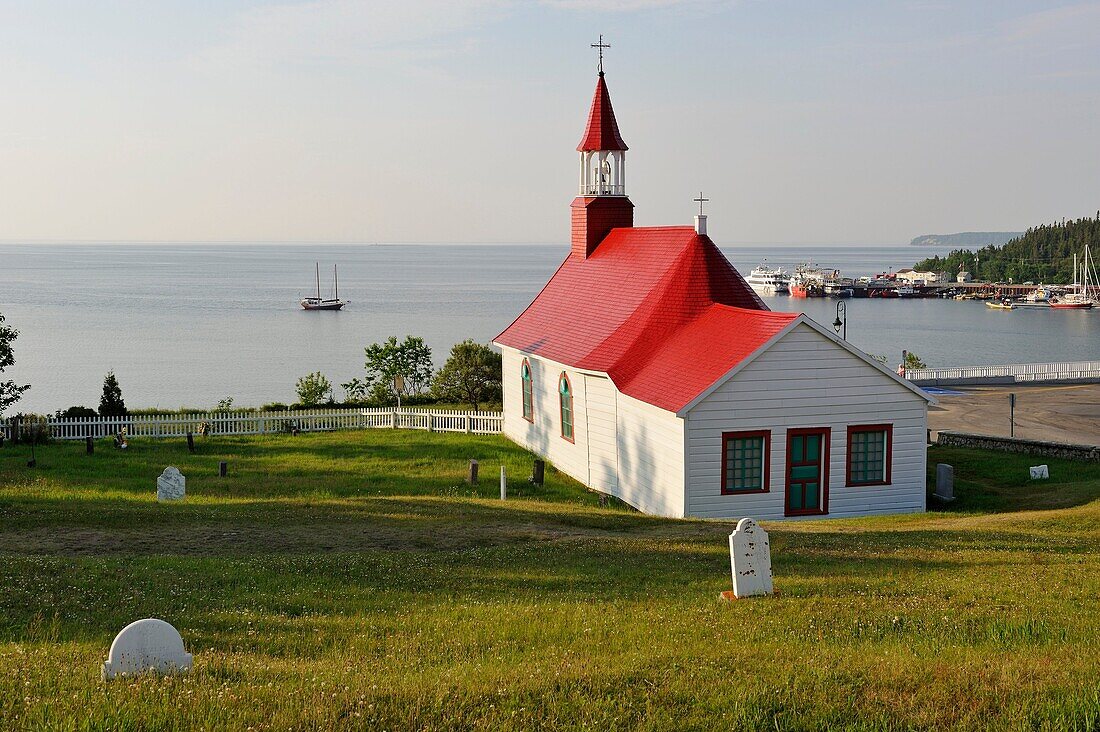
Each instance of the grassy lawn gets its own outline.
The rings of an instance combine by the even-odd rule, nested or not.
[[[591,729],[1100,729],[1100,466],[1050,460],[1052,481],[1034,486],[1026,478],[1031,458],[935,448],[929,461],[955,464],[959,500],[946,511],[896,517],[769,524],[778,596],[720,604],[715,595],[730,585],[727,539],[732,523],[655,519],[620,508],[602,508],[580,485],[549,470],[544,489],[525,484],[531,457],[501,438],[378,430],[288,437],[210,438],[191,456],[181,441],[136,441],[126,454],[101,445],[88,457],[81,442],[40,448],[38,469],[26,469],[27,448],[0,448],[0,729]],[[98,672],[114,634],[133,619],[157,616],[176,624],[196,662],[189,675],[102,683]],[[169,463],[187,475],[188,500],[180,505],[157,505],[154,478]],[[469,457],[481,460],[483,483],[476,489],[462,483]],[[506,503],[495,499],[502,462],[514,480]],[[221,459],[229,460],[230,477],[216,477]]]

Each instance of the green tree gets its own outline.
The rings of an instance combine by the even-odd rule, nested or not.
[[[102,393],[99,406],[99,416],[125,416],[127,411],[119,383],[113,371],[109,371],[104,378]]]
[[[432,388],[436,397],[442,400],[468,403],[476,410],[483,401],[500,401],[502,389],[502,356],[494,351],[489,346],[480,344],[468,339],[453,346],[449,357],[443,367],[433,379]]]
[[[420,395],[430,386],[433,370],[431,350],[421,337],[408,336],[400,344],[395,336],[390,336],[386,341],[365,347],[365,363],[366,377],[363,382],[364,390],[374,399],[389,402],[394,396],[400,398]],[[401,376],[399,384],[395,385],[395,378]]]
[[[936,256],[917,262],[913,268],[919,271],[948,272],[952,277],[962,269],[969,271],[975,279],[990,281],[1006,281],[1010,279],[1017,283],[1027,281],[1066,284],[1072,281],[1074,253],[1078,255],[1078,267],[1085,247],[1090,246],[1095,250],[1100,244],[1100,217],[1062,221],[1033,227],[1022,235],[1001,246],[986,246],[977,251],[955,250],[944,257]]]
[[[348,382],[342,383],[341,386],[345,393],[345,402],[364,402],[367,397],[367,386],[365,382],[358,378],[353,378]]]
[[[318,371],[299,378],[296,383],[296,391],[299,403],[305,406],[313,406],[319,404],[329,396],[332,390],[330,382],[322,373]]]
[[[4,317],[0,313],[0,373],[15,363],[13,350],[11,345],[18,335],[18,331],[11,327],[4,325]],[[0,416],[2,416],[5,409],[19,400],[24,392],[29,389],[29,385],[17,385],[11,380],[0,382]]]
[[[912,352],[906,351],[903,363],[906,370],[915,369],[922,369],[927,368],[927,365],[919,356]]]

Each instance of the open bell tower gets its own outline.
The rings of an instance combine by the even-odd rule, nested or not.
[[[633,204],[627,199],[625,180],[627,147],[620,134],[605,80],[602,62],[603,49],[611,46],[603,43],[602,34],[598,43],[591,45],[599,50],[599,66],[597,83],[583,137],[577,148],[579,155],[579,189],[577,198],[572,202],[572,253],[582,258],[588,258],[612,228],[633,227]]]

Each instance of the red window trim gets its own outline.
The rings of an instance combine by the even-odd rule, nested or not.
[[[828,515],[829,481],[831,454],[830,450],[831,436],[831,427],[812,427],[812,428],[787,429],[784,505],[784,516]],[[820,433],[823,437],[821,460],[821,504],[819,509],[793,511],[789,509],[789,500],[791,485],[791,437]]]
[[[740,495],[770,493],[770,456],[771,430],[753,430],[751,431],[735,431],[722,433],[721,467],[721,495]],[[727,489],[727,443],[732,439],[752,438],[753,437],[763,437],[763,460],[762,489]]]
[[[530,416],[523,414],[523,418],[533,424],[534,420],[533,378],[533,372],[530,366],[528,359],[524,358],[521,365],[521,414],[524,410],[524,401],[527,396],[527,385],[530,384],[530,403],[531,405]],[[529,377],[526,382],[522,379],[524,366],[526,367]]]
[[[575,445],[576,417],[574,406],[574,396],[571,381],[566,372],[562,371],[558,381],[559,413],[560,432],[561,438]],[[564,412],[561,397],[561,385],[562,379],[567,383],[569,395],[569,409],[571,416],[572,436],[566,436],[564,433]]]
[[[869,425],[848,425],[847,430],[846,467],[845,487],[861,487],[890,485],[892,481],[892,438],[893,424],[871,424]],[[883,430],[886,434],[885,459],[885,480],[868,482],[853,483],[851,474],[852,462],[852,435],[856,433],[869,432],[878,432]]]

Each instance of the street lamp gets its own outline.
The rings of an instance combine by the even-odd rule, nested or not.
[[[846,304],[844,300],[841,300],[837,302],[836,318],[832,324],[835,331],[841,335],[842,339],[846,340]]]

